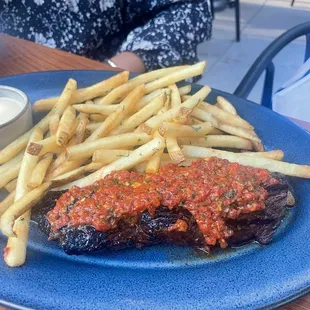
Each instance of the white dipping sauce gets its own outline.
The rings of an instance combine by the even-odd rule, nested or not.
[[[24,107],[22,103],[15,99],[14,99],[7,97],[0,97],[0,125],[4,124],[15,118],[23,109]]]

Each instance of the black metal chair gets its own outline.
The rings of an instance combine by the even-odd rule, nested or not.
[[[261,75],[265,71],[266,71],[261,102],[261,105],[268,107],[272,109],[272,102],[273,86],[275,67],[273,62],[273,58],[287,45],[294,40],[302,36],[306,36],[305,61],[310,57],[310,21],[302,24],[298,25],[287,31],[272,42],[262,53],[256,60],[246,74],[239,85],[236,89],[234,93],[237,97],[247,98],[253,88]]]
[[[236,37],[236,41],[239,42],[240,40],[240,0],[230,0],[229,3],[230,6],[235,8],[235,21]],[[211,6],[211,12],[214,19],[215,14],[214,9],[214,5],[213,1],[215,0],[210,0]]]

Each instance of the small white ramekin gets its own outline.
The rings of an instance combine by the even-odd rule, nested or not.
[[[4,148],[4,147],[24,133],[28,131],[33,125],[32,116],[32,111],[31,104],[26,94],[20,90],[12,87],[0,85],[0,97],[4,97],[13,99],[19,101],[22,107],[22,111],[12,119],[7,121],[7,122],[0,125],[0,149]]]

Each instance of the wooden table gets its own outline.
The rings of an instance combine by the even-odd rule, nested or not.
[[[4,76],[38,71],[59,70],[82,69],[107,70],[116,70],[105,64],[78,56],[61,51],[52,49],[19,39],[14,38],[6,35],[0,34],[0,77]],[[281,308],[281,310],[310,310],[310,294],[308,296],[301,298],[294,302]],[[303,122],[299,122],[300,125],[310,129],[309,123]],[[5,310],[5,309],[0,307],[0,310]]]
[[[5,76],[38,71],[60,70],[81,69],[106,70],[116,70],[108,65],[92,60],[65,52],[43,46],[2,34],[0,34],[0,77]]]

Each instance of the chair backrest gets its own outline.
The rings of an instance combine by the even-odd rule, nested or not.
[[[247,98],[249,94],[255,85],[262,73],[266,71],[262,97],[261,104],[267,107],[272,108],[272,99],[273,89],[274,73],[275,69],[274,67],[273,58],[287,45],[294,40],[302,36],[306,36],[306,40],[305,61],[310,57],[310,22],[307,22],[294,27],[283,34],[272,42],[261,54],[256,60],[246,74],[233,94],[239,97]]]

